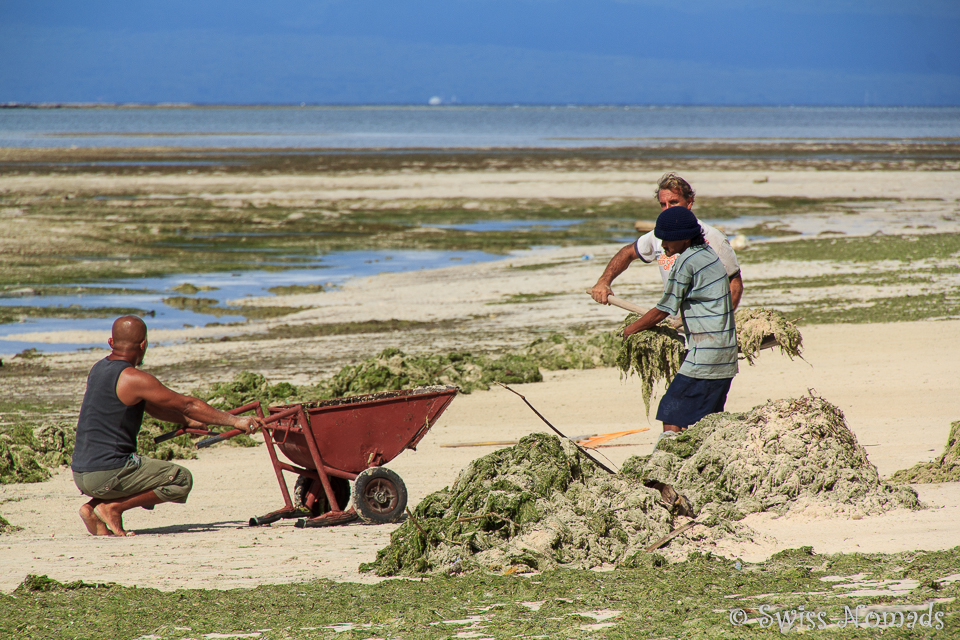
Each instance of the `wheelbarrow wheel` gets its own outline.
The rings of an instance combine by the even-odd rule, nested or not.
[[[363,521],[376,524],[395,522],[400,518],[406,508],[408,495],[406,488],[399,475],[389,469],[382,467],[372,467],[360,473],[354,482],[353,491],[353,503],[357,513]]]
[[[296,509],[305,512],[308,492],[314,482],[318,482],[308,476],[298,476],[294,489],[293,502]],[[341,510],[345,510],[350,499],[351,494],[349,481],[340,477],[329,476],[329,480],[336,499]],[[310,517],[316,517],[331,510],[325,492],[321,489],[318,496],[310,512]]]

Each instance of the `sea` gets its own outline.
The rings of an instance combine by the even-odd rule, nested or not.
[[[0,109],[0,148],[178,147],[220,149],[272,149],[353,150],[630,147],[659,146],[675,141],[723,141],[753,143],[793,141],[960,141],[960,108],[870,107],[591,106],[573,105],[533,106],[298,106],[226,107],[204,106],[44,106],[40,108],[7,107]],[[178,283],[217,281],[221,300],[264,295],[275,284],[337,284],[383,271],[401,271],[503,259],[503,255],[469,252],[408,251],[404,252],[340,252],[320,256],[312,267],[282,272],[268,271],[196,275],[176,273],[161,279],[81,284],[120,286],[151,291],[151,294],[0,297],[0,305],[150,308],[150,327],[175,328],[243,320],[241,316],[213,316],[170,307],[161,302]],[[0,326],[0,355],[31,348],[60,351],[87,348],[95,345],[54,343],[17,339],[17,334],[75,329],[109,330],[111,318],[64,320],[37,318]]]
[[[452,106],[153,107],[41,108],[0,108],[0,147],[98,147],[163,146],[217,148],[326,148],[330,149],[473,148],[546,148],[650,145],[682,140],[776,141],[795,140],[813,141],[864,139],[883,140],[960,139],[960,108],[874,107],[585,106]]]

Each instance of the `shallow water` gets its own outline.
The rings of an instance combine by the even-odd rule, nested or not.
[[[277,271],[256,271],[197,274],[179,274],[158,278],[145,278],[76,285],[85,287],[98,286],[124,287],[142,290],[138,293],[100,295],[93,293],[50,296],[31,296],[0,298],[0,306],[66,306],[77,305],[83,308],[110,307],[134,307],[148,311],[147,324],[152,329],[178,329],[187,326],[204,326],[209,323],[242,322],[245,318],[241,315],[212,315],[172,307],[162,302],[164,298],[176,296],[217,299],[221,308],[228,306],[226,301],[241,302],[244,297],[270,296],[268,289],[278,286],[320,284],[334,288],[355,277],[366,277],[382,273],[438,268],[504,259],[504,256],[480,251],[349,251],[325,254],[312,267]],[[100,345],[96,344],[51,344],[5,339],[9,335],[30,332],[93,330],[109,330],[114,317],[81,319],[36,318],[17,323],[0,325],[0,352],[15,353],[30,348],[46,351],[65,351]],[[186,283],[217,288],[192,294],[177,292],[174,288]]]

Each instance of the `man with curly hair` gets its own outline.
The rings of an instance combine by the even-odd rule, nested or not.
[[[646,264],[657,264],[664,284],[666,284],[670,270],[677,257],[665,254],[660,241],[655,236],[655,232],[651,231],[624,247],[612,258],[591,292],[592,297],[601,304],[609,304],[608,296],[614,293],[611,288],[612,282],[637,259]],[[743,283],[737,258],[725,235],[717,229],[698,220],[698,224],[702,230],[705,241],[719,257],[726,271],[729,281],[730,292],[734,310],[739,305],[743,291]],[[690,184],[680,176],[672,172],[663,175],[658,182],[655,195],[661,207],[661,211],[677,206],[692,210],[696,194]]]

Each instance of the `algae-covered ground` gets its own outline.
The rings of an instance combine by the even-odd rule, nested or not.
[[[241,200],[211,200],[189,195],[159,198],[148,193],[19,195],[7,192],[0,195],[0,225],[7,240],[0,242],[0,293],[32,288],[39,294],[48,293],[47,288],[133,277],[154,277],[176,273],[200,273],[258,269],[279,270],[313,265],[324,252],[377,249],[439,249],[451,251],[481,250],[499,254],[544,245],[567,246],[620,242],[632,235],[636,219],[655,220],[660,208],[651,198],[496,200],[362,201],[347,200],[294,205],[277,202],[258,204]],[[697,212],[704,219],[717,221],[744,216],[822,215],[863,203],[861,199],[699,197]],[[795,250],[752,250],[751,260],[785,259],[794,254],[821,260],[841,249],[829,242],[849,239],[815,241]],[[519,222],[526,226],[497,226],[498,222]],[[888,252],[898,253],[899,247],[888,242]],[[844,259],[859,259],[857,251]]]
[[[453,251],[480,250],[498,254],[543,245],[570,246],[612,242],[629,233],[637,216],[653,219],[659,210],[653,198],[600,204],[596,201],[489,201],[481,209],[465,207],[467,201],[359,202],[348,200],[292,206],[214,201],[193,197],[156,199],[145,193],[122,193],[112,197],[86,193],[65,199],[62,194],[24,197],[0,193],[0,227],[10,232],[0,246],[0,285],[12,292],[28,286],[43,294],[43,286],[107,281],[120,278],[161,276],[176,273],[203,273],[257,269],[274,270],[313,266],[325,252],[350,250],[429,249]],[[496,226],[497,221],[525,221],[527,226]],[[485,230],[469,227],[477,222],[488,226]],[[560,226],[543,223],[551,221],[568,221]]]
[[[765,306],[775,307],[785,313],[789,319],[802,324],[897,322],[960,317],[960,233],[931,233],[924,234],[815,238],[769,243],[759,243],[737,253],[747,275],[760,262],[772,268],[771,275],[750,280],[746,277],[751,298],[761,298]]]
[[[320,581],[230,590],[179,590],[165,593],[154,589],[78,582],[62,584],[43,576],[29,576],[13,594],[0,595],[0,636],[27,640],[134,638],[168,639],[241,637],[265,640],[333,638],[529,638],[540,637],[740,639],[777,637],[786,632],[816,638],[905,638],[946,638],[960,635],[960,581],[960,551],[820,555],[808,547],[782,551],[759,565],[697,553],[674,565],[651,553],[641,567],[604,572],[564,570],[527,575],[442,575],[416,580],[389,580],[374,585]]]
[[[19,196],[5,192],[0,199],[0,259],[0,297],[75,294],[77,285],[127,278],[258,269],[277,270],[315,265],[324,252],[359,249],[407,249],[482,250],[498,254],[538,246],[571,246],[623,242],[633,236],[633,222],[639,218],[654,219],[658,211],[654,199],[573,200],[407,201],[366,202],[340,201],[297,206],[278,203],[237,206],[195,198],[155,198],[143,193],[110,199],[90,194],[64,200],[60,195]],[[775,307],[806,323],[895,321],[960,316],[960,298],[956,294],[960,270],[960,233],[922,233],[899,235],[809,238],[756,244],[739,251],[748,296],[756,304]],[[788,198],[711,198],[698,198],[698,214],[717,223],[734,216],[823,216],[836,209],[856,217],[858,201]],[[145,312],[136,308],[20,307],[0,307],[0,323],[38,317],[78,318]],[[201,310],[256,318],[273,317],[298,311],[296,307],[213,307],[215,297],[203,296],[210,301]],[[500,302],[507,304],[549,299],[554,292],[506,294]],[[85,286],[83,295],[111,292],[111,288]],[[198,299],[172,296],[168,303],[199,304]],[[309,289],[276,288],[276,294],[308,293]],[[524,227],[496,227],[497,222],[526,222]],[[566,225],[541,225],[538,221],[567,221]]]
[[[634,222],[655,219],[659,210],[653,194],[627,197],[404,197],[370,199],[341,188],[342,198],[317,198],[312,190],[245,191],[244,178],[285,176],[329,179],[492,172],[502,176],[516,170],[557,173],[610,172],[662,171],[682,160],[683,169],[732,170],[954,170],[960,163],[960,150],[954,140],[748,145],[736,143],[682,142],[663,147],[630,149],[427,151],[262,150],[104,149],[0,149],[0,176],[14,186],[0,190],[0,297],[70,293],[72,287],[139,277],[249,270],[281,270],[315,265],[327,251],[381,249],[481,250],[500,254],[533,247],[619,244],[635,237]],[[754,304],[774,307],[806,322],[867,322],[959,316],[957,233],[932,233],[932,224],[919,224],[894,236],[830,237],[760,244],[740,251],[747,292]],[[947,220],[956,220],[955,203],[911,198],[715,195],[705,192],[697,196],[696,213],[704,219],[721,225],[736,222],[741,233],[788,237],[797,230],[786,221],[840,218],[855,222],[872,208],[894,213],[931,205]],[[120,309],[0,308],[0,323],[45,316],[71,318],[118,315]],[[759,277],[753,265],[781,262],[823,266],[809,273],[790,267],[781,275]],[[230,310],[252,319],[291,314],[296,307],[243,307]],[[505,293],[504,304],[550,300],[546,292]],[[878,276],[912,282],[909,293],[877,280]],[[280,287],[276,294],[307,293]],[[130,178],[153,181],[142,186]],[[207,313],[224,309],[207,305]]]

